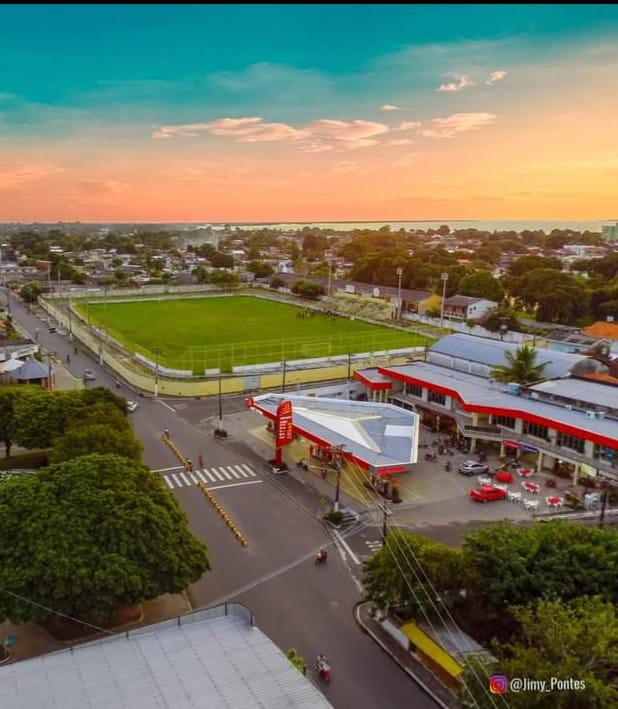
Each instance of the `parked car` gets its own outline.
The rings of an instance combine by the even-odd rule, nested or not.
[[[478,462],[473,460],[467,460],[458,465],[458,472],[463,475],[470,476],[483,474],[487,474],[489,471],[489,467],[487,464]]]
[[[83,374],[84,381],[85,380],[95,380],[96,376],[93,370],[89,369],[84,369]]]
[[[473,500],[485,503],[491,501],[505,499],[507,496],[507,491],[503,489],[487,485],[484,485],[479,488],[470,491],[470,496]]]
[[[138,407],[138,403],[134,401],[127,401],[127,411],[130,412],[134,412]]]

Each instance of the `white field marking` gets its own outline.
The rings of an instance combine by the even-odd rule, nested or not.
[[[183,485],[175,474],[172,474],[171,476],[174,480],[178,487],[182,487]]]
[[[350,547],[337,530],[334,530],[334,535],[341,544],[345,550],[349,553],[350,557],[358,566],[362,563],[358,558],[354,553]]]
[[[213,490],[249,485],[261,483],[264,481],[260,479],[261,480],[253,480],[227,484],[212,486],[208,489]]]
[[[184,473],[179,473],[180,476],[187,485],[190,485],[191,483],[191,482],[186,476]]]
[[[176,413],[176,410],[171,406],[162,400],[158,398],[157,397],[156,401],[174,413]]]

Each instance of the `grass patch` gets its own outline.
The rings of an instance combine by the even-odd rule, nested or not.
[[[293,360],[419,346],[429,343],[430,339],[413,333],[339,316],[316,315],[302,318],[304,308],[248,296],[179,299],[161,298],[156,300],[113,303],[79,304],[79,311],[94,324],[103,329],[129,349],[154,360],[153,351],[158,350],[159,365],[173,369],[190,370],[198,374],[213,367],[228,372],[234,366]]]

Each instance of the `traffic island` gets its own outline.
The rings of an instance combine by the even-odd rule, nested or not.
[[[208,489],[204,483],[198,483],[198,487],[209,501],[243,547],[249,547],[248,542],[238,528],[230,518],[211,492]]]

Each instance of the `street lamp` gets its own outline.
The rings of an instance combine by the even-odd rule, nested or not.
[[[158,381],[159,365],[158,360],[159,352],[159,348],[152,348],[155,355],[155,376],[154,395],[155,399],[158,395]]]
[[[286,376],[287,363],[286,363],[285,359],[282,364],[282,380],[281,393],[285,393]]]
[[[388,531],[387,524],[387,517],[392,515],[392,511],[388,507],[385,499],[381,505],[381,507],[383,514],[383,521],[382,534],[383,540],[385,543]]]
[[[448,272],[443,272],[441,275],[441,279],[443,283],[442,298],[441,308],[440,327],[441,329],[443,326],[444,312],[445,302],[446,286],[449,276]]]
[[[332,259],[328,258],[328,280],[327,297],[330,297],[331,291],[331,279],[332,263]]]
[[[218,416],[219,420],[218,427],[220,431],[223,428],[222,423],[222,383],[221,376],[219,373],[218,382]]]
[[[402,302],[401,301],[401,283],[403,271],[402,267],[398,267],[396,271],[398,278],[398,296],[397,319],[401,319]]]
[[[331,447],[336,473],[336,486],[334,504],[334,511],[339,512],[340,483],[341,469],[341,465],[343,458],[343,452],[344,444]]]

